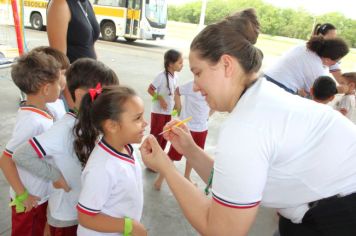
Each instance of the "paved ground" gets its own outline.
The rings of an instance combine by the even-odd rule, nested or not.
[[[189,49],[189,40],[192,35],[182,37],[178,37],[176,33],[170,33],[165,41],[141,41],[134,44],[130,45],[121,40],[115,43],[110,43],[101,41],[96,44],[96,48],[100,59],[115,70],[119,76],[121,83],[135,88],[144,100],[146,109],[145,116],[149,121],[150,107],[150,98],[146,91],[149,84],[154,77],[162,68],[162,60],[164,51],[171,47],[180,49],[185,54],[185,66],[182,72],[179,74],[181,83],[192,79],[192,75],[189,71],[186,57]],[[144,191],[145,201],[143,217],[143,222],[149,230],[149,235],[160,236],[185,236],[198,235],[185,219],[174,198],[165,183],[160,192],[153,190],[152,185],[155,174],[144,170]],[[0,150],[3,150],[6,143],[10,137],[15,119],[19,97],[19,92],[10,79],[9,69],[2,69],[0,72],[0,92],[1,96],[0,103],[1,114],[0,119]],[[272,235],[276,227],[276,217],[273,210],[261,208],[257,220],[249,235],[254,236],[267,235]],[[10,235],[10,214],[8,206],[8,186],[1,173],[0,176],[0,235]],[[222,114],[216,113],[211,118],[209,124],[209,133],[207,141],[206,150],[212,154],[214,150],[219,126],[227,114]],[[46,36],[44,32],[38,32],[30,30],[26,30],[29,49],[39,45],[47,45]],[[193,180],[198,183],[198,188],[203,191],[204,185],[197,175],[193,172]],[[177,167],[182,173],[184,170],[184,162],[178,162]],[[148,132],[149,128],[145,131]]]

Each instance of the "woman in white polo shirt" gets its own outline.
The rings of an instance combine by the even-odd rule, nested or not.
[[[258,36],[259,26],[254,10],[249,9],[237,13],[217,23],[208,26],[195,37],[190,48],[190,67],[195,77],[195,88],[201,92],[212,109],[231,113],[226,121],[222,124],[214,159],[197,146],[192,139],[186,126],[175,127],[164,135],[172,144],[178,152],[182,153],[205,182],[209,183],[212,178],[212,199],[207,198],[191,183],[178,173],[154,138],[150,135],[141,145],[141,154],[146,165],[160,172],[166,178],[167,182],[188,220],[201,235],[246,235],[255,219],[259,205],[275,208],[281,213],[280,227],[281,235],[356,235],[356,172],[356,127],[350,122],[331,108],[287,93],[264,78],[258,78],[258,72],[262,63],[262,52],[254,46]],[[174,121],[167,125],[173,127]]]
[[[340,38],[336,38],[326,39],[322,36],[314,36],[305,44],[299,45],[292,48],[283,55],[274,63],[265,69],[264,72],[266,79],[274,83],[289,92],[294,94],[298,94],[304,97],[306,92],[309,92],[314,82],[319,76],[328,75],[329,73],[329,67],[334,65],[349,52],[347,44]]]

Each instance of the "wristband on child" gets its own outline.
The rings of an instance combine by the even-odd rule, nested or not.
[[[178,111],[175,109],[171,112],[171,116],[175,117],[178,116]]]
[[[156,92],[155,92],[152,97],[152,101],[157,101],[160,95]]]
[[[25,188],[25,192],[23,194],[19,195],[16,196],[15,199],[13,199],[9,205],[10,207],[15,206],[16,213],[21,213],[25,211],[25,207],[23,203],[23,201],[25,201],[29,196],[29,194],[27,190]]]
[[[126,236],[131,236],[131,235],[133,228],[133,220],[129,218],[125,217],[124,220],[124,230],[123,235]]]

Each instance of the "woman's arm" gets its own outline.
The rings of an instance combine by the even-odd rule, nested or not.
[[[181,175],[177,171],[167,157],[154,138],[151,136],[145,140],[140,149],[144,163],[151,168],[156,169],[164,176],[170,188],[181,207],[185,216],[192,225],[200,234],[209,236],[210,235],[228,236],[232,235],[236,236],[243,235],[247,235],[248,231],[255,219],[258,208],[257,206],[246,209],[240,209],[228,207],[207,198],[193,185]]]
[[[67,35],[68,25],[71,17],[69,8],[66,0],[54,0],[50,1],[47,13],[47,34],[50,46],[59,50],[65,54],[67,54]]]

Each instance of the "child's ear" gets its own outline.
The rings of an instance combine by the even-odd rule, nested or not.
[[[118,129],[120,129],[120,126],[118,121],[116,121],[108,119],[108,120],[103,121],[102,126],[103,126],[103,130],[106,132],[114,134],[117,133]]]
[[[43,85],[40,90],[41,91],[43,95],[48,96],[50,93],[50,84],[48,83],[44,85]]]

